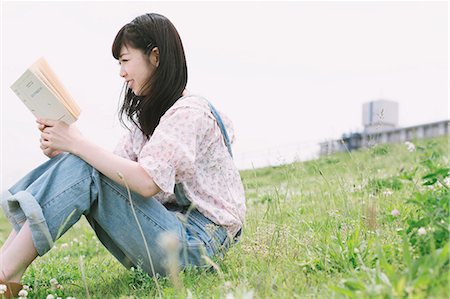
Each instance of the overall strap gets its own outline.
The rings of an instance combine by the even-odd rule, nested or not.
[[[212,113],[216,120],[222,133],[223,137],[229,153],[232,158],[233,156],[231,148],[231,143],[228,135],[223,122],[222,119],[217,111],[212,104],[208,101],[208,104]]]

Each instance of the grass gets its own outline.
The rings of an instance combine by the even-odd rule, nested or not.
[[[91,298],[363,298],[447,298],[449,294],[449,206],[450,199],[448,185],[450,164],[448,154],[449,136],[414,142],[417,150],[410,152],[405,144],[377,145],[372,148],[348,153],[339,153],[311,161],[240,172],[246,191],[248,213],[241,242],[231,248],[223,261],[218,261],[219,271],[201,271],[191,270],[180,273],[181,287],[174,285],[169,278],[158,277],[159,290],[152,279],[138,269],[126,270],[104,249],[83,219],[56,243],[55,248],[42,258],[38,258],[27,271],[23,281],[32,286],[28,298],[44,298],[49,294],[62,297]],[[2,214],[0,218],[0,244],[5,240],[10,228]],[[49,281],[55,277],[62,288],[56,288]]]

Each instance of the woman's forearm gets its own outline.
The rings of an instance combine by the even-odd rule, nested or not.
[[[145,197],[149,197],[154,195],[160,191],[159,187],[155,184],[153,180],[145,170],[136,162],[123,158],[101,148],[82,136],[82,135],[75,125],[69,125],[61,121],[37,119],[41,133],[41,148],[45,154],[49,155],[55,151],[65,151],[76,155],[91,165],[103,174],[121,185],[125,185],[124,178],[130,189],[135,192]],[[119,175],[123,175],[123,180]]]
[[[160,191],[160,189],[146,171],[138,163],[116,155],[100,147],[86,139],[84,139],[73,149],[72,153],[78,156],[96,169],[104,175],[122,185],[126,185],[124,181],[120,176],[119,173],[122,175],[131,190],[145,197],[151,197]]]

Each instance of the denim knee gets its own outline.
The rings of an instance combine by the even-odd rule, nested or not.
[[[2,206],[5,213],[16,231],[20,230],[26,221],[28,222],[34,244],[39,255],[42,255],[53,247],[53,240],[48,226],[42,210],[39,204],[31,194],[25,191],[21,191],[6,198],[6,200],[2,200]]]
[[[80,218],[82,214],[88,210],[96,196],[95,192],[92,188],[92,176],[93,168],[80,158],[70,154],[61,154],[40,166],[32,171],[2,195],[1,205],[10,222],[16,231],[20,230],[24,223],[28,221],[35,247],[39,255],[46,253],[53,245],[53,241],[59,237]]]

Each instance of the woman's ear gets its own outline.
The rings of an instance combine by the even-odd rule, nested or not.
[[[155,49],[154,47],[150,53],[150,60],[151,64],[158,68],[159,64],[159,50],[156,46]]]

